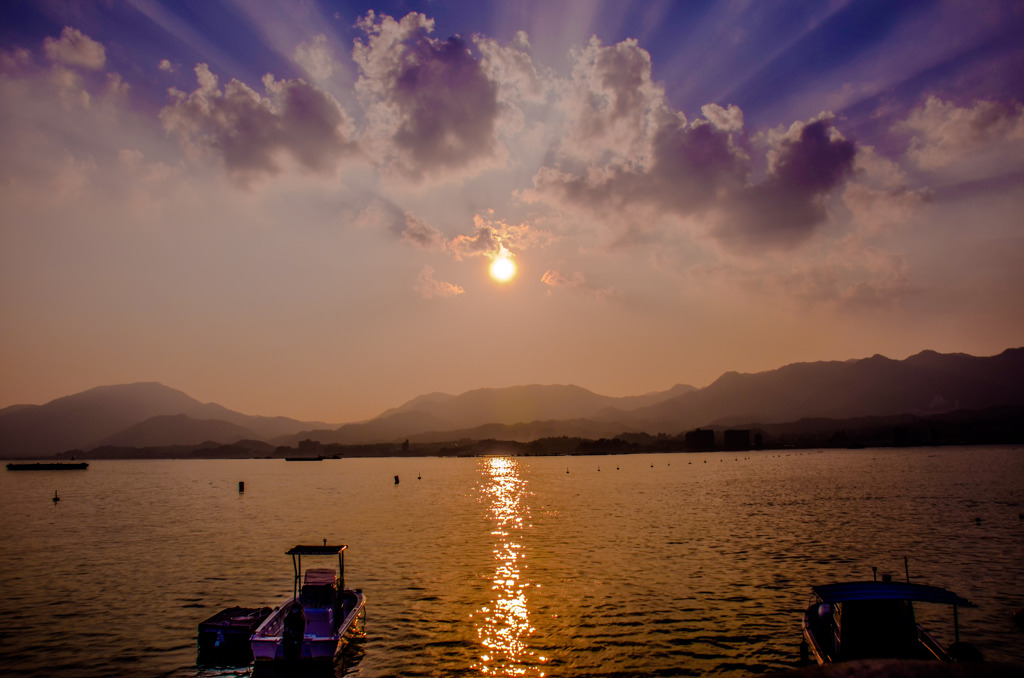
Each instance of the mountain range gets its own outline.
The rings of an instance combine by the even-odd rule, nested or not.
[[[704,389],[680,384],[665,391],[626,397],[603,396],[573,385],[535,385],[479,389],[456,395],[434,393],[420,396],[367,421],[340,426],[285,418],[244,415],[214,403],[201,403],[182,392],[154,382],[99,387],[40,405],[16,405],[0,410],[0,456],[10,458],[40,457],[104,446],[139,448],[210,443],[229,444],[244,440],[290,446],[307,439],[346,445],[496,439],[525,442],[546,437],[606,438],[627,432],[676,435],[698,427],[769,425],[808,419],[846,419],[910,414],[923,416],[955,411],[1024,404],[1024,348],[1012,348],[990,358],[925,351],[901,361],[877,355],[866,359],[791,364],[774,370],[751,374],[727,373]]]

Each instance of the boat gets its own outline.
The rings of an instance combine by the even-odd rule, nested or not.
[[[973,646],[960,640],[958,609],[962,607],[977,607],[973,602],[941,587],[905,582],[894,582],[887,574],[882,580],[843,582],[813,587],[803,621],[802,659],[809,663],[811,656],[820,665],[856,660],[875,659],[962,661],[981,661],[981,653]],[[953,610],[955,643],[947,648],[915,621],[914,603],[928,603],[951,606]]]
[[[244,666],[250,664],[253,658],[250,642],[251,635],[272,611],[270,607],[250,608],[236,606],[224,609],[200,623],[198,627],[197,639],[198,661],[204,665],[233,666]]]
[[[6,466],[8,471],[35,470],[83,470],[88,468],[88,463],[84,462],[62,463],[58,462],[54,463],[34,462],[30,463],[8,463]]]
[[[297,545],[285,553],[292,557],[294,579],[292,598],[272,611],[249,638],[255,662],[311,660],[333,660],[339,655],[351,639],[362,635],[362,627],[365,620],[365,597],[361,590],[345,588],[344,569],[344,555],[347,545],[328,545],[325,540],[324,545]],[[338,568],[316,568],[302,569],[302,557],[337,557]]]

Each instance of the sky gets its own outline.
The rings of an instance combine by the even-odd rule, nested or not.
[[[365,420],[421,394],[529,384],[575,384],[610,397],[649,393],[683,383],[703,388],[726,371],[757,372],[795,362],[887,356],[898,360],[923,350],[993,355],[1024,340],[1024,2],[840,0],[409,2],[210,0],[16,1],[0,3],[0,406],[47,401],[100,385],[155,381],[241,412],[337,423]]]

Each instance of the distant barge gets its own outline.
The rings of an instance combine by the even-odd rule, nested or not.
[[[41,470],[83,470],[88,468],[88,463],[84,462],[64,463],[48,463],[36,462],[34,463],[7,463],[7,470],[12,471]]]

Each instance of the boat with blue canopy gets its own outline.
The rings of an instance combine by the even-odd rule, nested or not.
[[[802,653],[809,662],[811,657],[819,664],[823,664],[866,659],[890,659],[956,661],[981,661],[980,652],[971,645],[960,641],[959,607],[976,608],[973,602],[945,588],[907,582],[895,582],[887,575],[880,581],[858,581],[815,586],[804,614]],[[915,602],[952,606],[955,643],[947,648],[917,622],[914,607]]]

